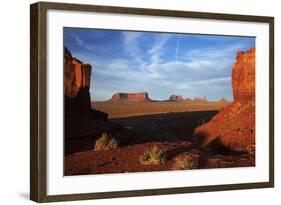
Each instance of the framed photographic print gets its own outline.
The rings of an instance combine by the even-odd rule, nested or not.
[[[44,202],[169,194],[259,188],[274,187],[274,21],[273,17],[132,8],[39,2],[31,5],[30,27],[31,97],[31,139],[30,196],[33,201]]]

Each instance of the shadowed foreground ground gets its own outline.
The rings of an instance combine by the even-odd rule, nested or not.
[[[188,152],[196,153],[199,157],[199,169],[207,168],[236,167],[254,166],[255,162],[254,153],[231,152],[228,150],[218,149],[215,153],[210,150],[199,148],[196,141],[192,136],[194,129],[200,125],[209,121],[212,117],[218,113],[217,109],[208,111],[200,111],[173,113],[159,114],[119,118],[115,118],[110,120],[114,125],[123,127],[132,133],[127,143],[124,143],[120,148],[109,150],[101,150],[97,151],[93,150],[95,143],[94,138],[87,137],[87,147],[82,151],[70,154],[65,157],[65,175],[98,174],[107,173],[141,172],[146,171],[157,171],[172,170],[176,157],[180,156]],[[154,165],[144,165],[140,163],[139,159],[142,154],[153,147],[155,144],[166,153],[167,159],[166,164]],[[71,146],[75,146],[74,142]]]

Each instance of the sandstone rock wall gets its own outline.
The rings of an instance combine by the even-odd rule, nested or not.
[[[67,115],[76,114],[82,114],[86,112],[90,112],[90,93],[89,93],[91,73],[91,65],[87,64],[83,64],[82,62],[77,59],[72,57],[71,53],[70,53],[66,47],[64,53],[64,92],[65,108],[65,112]]]
[[[234,100],[232,104],[221,109],[222,110],[207,123],[200,126],[195,129],[194,135],[200,139],[203,146],[206,146],[214,144],[219,144],[234,151],[247,151],[255,146],[255,49],[251,48],[246,52],[237,52],[236,61],[233,65],[232,70],[232,87]]]
[[[126,140],[129,135],[126,129],[119,126],[108,121],[108,114],[97,110],[91,109],[90,96],[89,90],[91,81],[92,68],[91,65],[82,63],[81,61],[73,57],[67,48],[65,48],[64,53],[64,117],[65,155],[86,150],[93,149],[96,138],[105,132],[109,133],[116,137],[120,143],[124,143],[130,140]]]
[[[237,61],[233,64],[232,75],[232,84],[233,94],[234,100],[243,101],[253,100],[255,97],[255,48],[251,48],[246,52],[241,51],[237,53],[236,60]]]

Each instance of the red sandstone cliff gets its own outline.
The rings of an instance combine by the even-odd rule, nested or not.
[[[79,114],[86,113],[90,111],[90,95],[89,91],[90,85],[91,69],[91,65],[87,64],[83,64],[79,59],[73,58],[71,54],[67,48],[64,48],[64,85],[65,107],[65,114]]]
[[[232,82],[233,94],[234,100],[238,101],[250,100],[254,100],[255,96],[255,49],[253,48],[246,52],[240,51],[238,52],[236,57],[236,61],[233,66],[232,73]]]
[[[141,92],[139,93],[115,93],[112,97],[110,101],[117,102],[151,102],[151,99],[149,97],[147,92]]]
[[[246,52],[238,51],[236,61],[233,65],[232,72],[232,87],[234,100],[233,103],[226,107],[222,108],[220,112],[207,123],[200,126],[195,129],[194,135],[201,138],[203,146],[207,146],[216,142],[232,150],[239,151],[247,151],[255,145],[255,49],[253,47]]]
[[[66,155],[77,152],[92,149],[95,143],[95,140],[101,133],[106,132],[110,133],[117,138],[121,144],[127,141],[128,133],[126,129],[112,123],[107,120],[107,113],[102,112],[97,110],[91,109],[90,96],[89,90],[92,70],[91,65],[82,63],[81,61],[73,57],[66,47],[64,50],[64,117],[65,153]],[[118,139],[120,135],[122,138]]]

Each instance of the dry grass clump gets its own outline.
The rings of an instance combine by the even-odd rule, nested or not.
[[[165,164],[166,160],[166,153],[159,149],[159,147],[155,145],[152,149],[148,150],[143,154],[140,156],[139,160],[141,164],[148,165],[154,165]]]
[[[94,150],[105,150],[114,149],[118,148],[118,143],[117,139],[113,138],[111,134],[106,133],[102,133],[101,137],[99,137],[96,141],[95,145]]]
[[[255,152],[255,144],[251,144],[253,145],[249,145],[247,148],[248,153],[250,154],[254,154]]]
[[[198,154],[190,153],[186,152],[178,156],[174,159],[173,169],[176,170],[182,170],[195,169],[199,168],[199,156]]]

